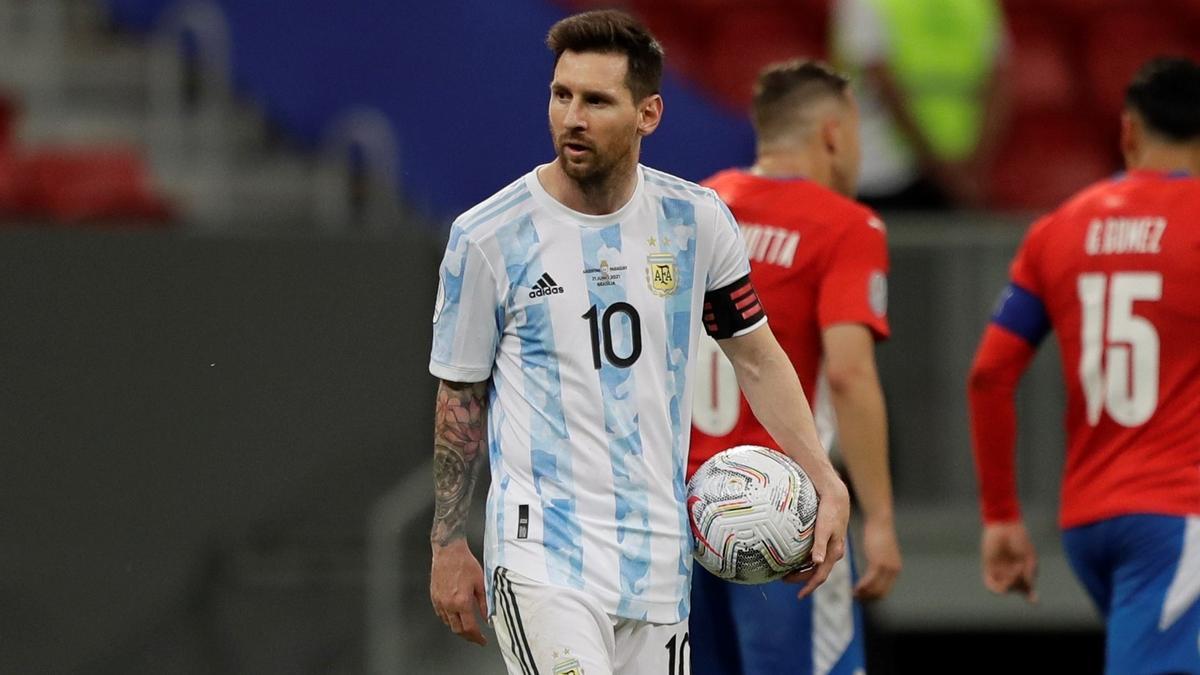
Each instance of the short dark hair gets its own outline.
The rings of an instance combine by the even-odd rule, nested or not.
[[[552,26],[547,36],[546,43],[550,50],[554,52],[556,66],[564,51],[615,53],[625,54],[628,60],[626,83],[636,102],[660,91],[664,58],[664,50],[658,41],[643,24],[627,13],[617,10],[595,10],[574,15],[561,20]]]
[[[1126,91],[1125,102],[1127,108],[1139,114],[1151,132],[1159,135],[1171,142],[1188,142],[1200,139],[1200,66],[1188,59],[1180,57],[1158,57],[1143,65],[1134,77]]]
[[[753,123],[760,137],[769,136],[782,130],[798,108],[824,98],[846,99],[849,83],[849,79],[822,61],[794,59],[787,61],[769,64],[759,74],[753,91]]]

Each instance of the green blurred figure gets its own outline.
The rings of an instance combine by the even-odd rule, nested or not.
[[[1001,137],[1009,102],[1007,67],[1010,48],[1002,10],[995,0],[836,0],[833,11],[833,48],[836,62],[854,75],[862,114],[863,165],[859,198],[878,209],[928,209],[981,205],[986,197],[986,177]]]

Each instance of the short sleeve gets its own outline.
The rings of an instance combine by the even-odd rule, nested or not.
[[[841,323],[856,323],[867,326],[878,341],[885,339],[891,334],[887,318],[887,277],[889,266],[885,226],[875,215],[869,215],[850,227],[838,241],[820,285],[818,304],[818,320],[822,329]]]
[[[439,283],[433,318],[433,340],[429,369],[433,375],[443,380],[461,382],[483,382],[491,376],[500,330],[496,319],[499,299],[495,275],[479,244],[467,238],[457,224],[452,229],[450,238],[439,272]]]
[[[716,205],[715,214],[713,261],[707,276],[705,290],[710,291],[726,287],[749,274],[750,268],[743,239],[735,218],[726,205],[714,192],[712,197]]]
[[[1041,232],[1047,227],[1049,220],[1048,216],[1034,223],[1024,238],[1016,254],[1010,267],[1010,281],[1037,297],[1043,297],[1041,284],[1037,273],[1037,260],[1040,253]]]
[[[838,0],[833,9],[833,26],[839,59],[852,66],[860,67],[882,62],[887,59],[888,45],[887,35],[882,19],[874,6],[867,0]]]

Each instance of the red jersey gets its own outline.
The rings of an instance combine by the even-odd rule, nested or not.
[[[714,188],[730,208],[739,223],[751,265],[751,280],[769,319],[772,332],[790,359],[814,411],[822,408],[815,398],[822,352],[821,330],[839,323],[858,323],[867,326],[879,340],[889,336],[886,310],[888,258],[884,224],[870,209],[806,179],[779,179],[756,176],[741,170],[726,170],[705,181],[705,185]],[[742,444],[778,447],[753,414],[739,390],[730,365],[714,341],[703,337],[696,363],[692,437],[688,469],[689,477],[705,460],[724,449]]]
[[[1039,300],[1058,340],[1068,399],[1065,422],[1069,442],[1061,497],[1060,526],[1067,528],[1130,513],[1200,515],[1200,179],[1138,171],[1092,186],[1031,227],[1011,266],[1012,293],[1029,294],[1032,308]],[[988,433],[986,420],[976,420],[979,437]],[[1001,306],[995,321],[1006,329]],[[988,488],[985,481],[985,516]]]

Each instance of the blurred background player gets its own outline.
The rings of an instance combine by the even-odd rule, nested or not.
[[[435,499],[430,594],[437,613],[457,635],[484,643],[476,610],[493,617],[508,670],[513,675],[537,673],[645,674],[682,671],[688,647],[691,541],[684,509],[684,479],[689,441],[690,357],[700,336],[702,305],[712,313],[702,322],[730,358],[757,413],[790,456],[809,472],[820,498],[813,552],[816,569],[800,576],[808,593],[820,585],[843,554],[849,495],[820,444],[801,386],[767,324],[750,282],[748,262],[735,219],[713,191],[638,164],[641,142],[662,120],[662,48],[644,26],[622,11],[594,11],[569,17],[552,26],[546,42],[556,57],[548,114],[557,158],[531,171],[455,221],[443,260],[429,371],[440,379],[435,427]],[[475,475],[484,462],[484,449],[490,450],[491,481],[485,547],[488,583],[464,536]]]
[[[982,495],[984,584],[995,593],[1018,592],[1035,601],[1036,554],[1021,517],[1014,474],[1015,389],[1041,341],[1051,329],[1057,334],[1068,398],[1066,418],[1068,445],[1059,519],[1070,564],[1107,621],[1107,673],[1200,673],[1200,388],[1200,66],[1177,58],[1153,60],[1142,68],[1127,89],[1120,144],[1129,173],[1089,187],[1031,227],[1011,267],[1011,279],[979,347],[969,382],[972,434]]]
[[[833,4],[832,39],[837,64],[852,73],[862,112],[863,169],[857,194],[876,209],[932,209],[956,206],[980,206],[984,198],[987,173],[1002,137],[1009,104],[1008,43],[1003,10],[994,0],[838,0]]]
[[[888,259],[884,224],[871,210],[852,201],[860,161],[857,105],[844,77],[821,63],[799,60],[767,66],[757,81],[753,107],[758,146],[755,166],[721,172],[706,181],[727,202],[740,223],[751,262],[751,277],[779,339],[812,402],[825,448],[833,444],[835,423],[841,450],[864,513],[866,573],[855,587],[851,563],[842,564],[811,597],[798,602],[792,589],[782,582],[752,587],[725,582],[697,566],[693,579],[692,660],[694,674],[851,673],[865,668],[861,611],[852,598],[873,599],[887,595],[902,564],[893,521],[893,502],[887,456],[886,411],[874,359],[874,341],[888,337],[886,306]],[[700,382],[696,392],[689,474],[716,452],[739,444],[778,446],[742,397],[724,359],[710,344],[699,362]]]

